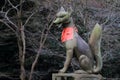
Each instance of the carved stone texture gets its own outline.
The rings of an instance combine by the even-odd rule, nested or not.
[[[82,74],[68,73],[53,73],[52,76],[52,80],[103,80],[103,77],[99,74]]]

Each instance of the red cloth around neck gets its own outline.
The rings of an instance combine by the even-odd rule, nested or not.
[[[74,31],[74,29],[77,33],[78,31],[76,27],[65,27],[67,28],[63,28],[62,34],[61,37],[61,41],[64,42],[68,40],[73,39]]]

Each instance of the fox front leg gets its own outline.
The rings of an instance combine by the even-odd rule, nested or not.
[[[58,71],[60,72],[61,73],[67,72],[66,71],[68,68],[71,62],[73,55],[74,43],[75,45],[74,40],[69,40],[64,43],[66,50],[66,59],[64,65],[64,67]]]
[[[64,64],[64,67],[58,71],[60,72],[61,73],[67,72],[66,71],[68,68],[72,58],[73,54],[73,49],[67,49],[66,52],[66,60]]]

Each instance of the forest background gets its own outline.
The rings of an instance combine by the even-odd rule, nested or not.
[[[65,49],[60,40],[60,37],[62,29],[57,27],[58,25],[53,24],[53,20],[54,20],[56,14],[62,5],[67,11],[71,7],[73,10],[72,16],[75,24],[78,29],[79,33],[79,34],[84,40],[88,42],[89,37],[93,28],[96,23],[98,23],[103,26],[103,30],[101,48],[103,63],[103,68],[100,73],[101,74],[106,78],[111,78],[114,80],[120,78],[120,24],[120,0],[0,0],[0,80],[29,80],[51,80],[51,77],[52,73],[56,72],[61,68],[63,67],[63,64],[65,60]],[[79,69],[79,66],[76,60],[73,58],[70,66],[68,70],[68,72],[73,72],[74,70]]]

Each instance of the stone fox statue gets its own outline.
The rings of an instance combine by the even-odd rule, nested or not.
[[[62,24],[63,28],[61,39],[64,45],[65,45],[66,51],[66,59],[64,65],[64,67],[58,71],[62,73],[66,72],[67,69],[70,63],[74,53],[74,55],[75,55],[82,69],[83,70],[78,70],[74,72],[76,73],[97,73],[101,70],[102,66],[102,59],[100,49],[101,37],[102,33],[102,29],[100,25],[98,24],[96,24],[92,32],[90,37],[88,45],[79,35],[78,36],[77,30],[73,22],[73,20],[71,16],[72,11],[69,12],[65,11],[63,7],[62,6],[60,10],[56,15],[56,19],[54,21],[55,24]]]

